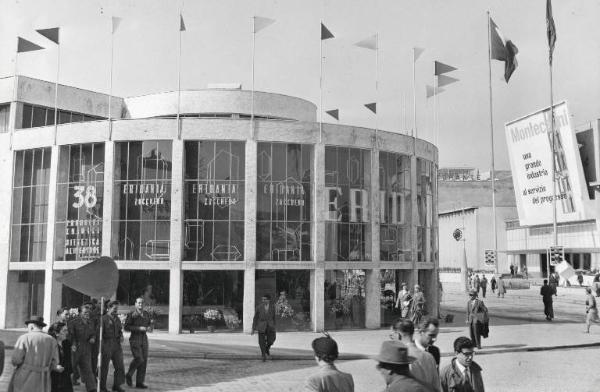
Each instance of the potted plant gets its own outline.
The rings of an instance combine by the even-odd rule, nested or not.
[[[214,332],[216,328],[216,322],[222,318],[221,313],[216,309],[208,308],[210,309],[205,310],[203,314],[205,320],[206,320],[207,324],[207,328],[210,333]]]

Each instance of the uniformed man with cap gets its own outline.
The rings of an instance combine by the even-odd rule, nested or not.
[[[339,353],[336,341],[328,335],[313,340],[312,345],[316,361],[319,366],[319,370],[307,379],[304,387],[305,391],[330,392],[335,392],[339,391],[350,392],[354,392],[354,382],[351,374],[345,373],[340,371],[335,367],[334,362],[338,357]]]
[[[96,380],[92,368],[92,347],[96,341],[96,326],[91,317],[91,309],[88,305],[83,305],[80,310],[80,315],[68,324],[69,335],[72,342],[72,350],[76,353],[77,362],[72,366],[78,366],[80,371],[81,378],[86,387],[86,391],[90,392],[96,390]]]
[[[106,314],[102,316],[102,356],[100,376],[100,383],[101,391],[105,391],[109,365],[111,360],[114,368],[113,391],[121,392],[125,391],[120,387],[125,381],[124,373],[123,353],[121,345],[123,338],[122,325],[118,315],[119,301],[110,301],[107,306],[108,310]]]
[[[129,386],[133,386],[133,374],[136,373],[136,388],[145,389],[149,387],[144,384],[148,357],[148,345],[147,330],[151,327],[152,321],[148,312],[144,310],[144,298],[138,297],[135,303],[135,309],[128,314],[126,319],[124,329],[131,332],[129,341],[132,353],[134,358],[129,367],[126,377],[126,381]]]

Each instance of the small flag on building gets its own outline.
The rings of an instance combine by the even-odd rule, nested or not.
[[[413,60],[416,62],[420,56],[425,50],[424,48],[417,47],[413,47]]]
[[[57,44],[59,44],[59,29],[58,27],[56,28],[42,29],[36,30],[37,32],[48,39]]]
[[[33,51],[45,49],[44,48],[32,42],[20,37],[18,37],[17,53],[20,53]]]
[[[378,37],[376,33],[375,35],[374,35],[356,43],[355,46],[372,50],[377,50],[378,48]]]
[[[505,70],[504,77],[506,82],[508,82],[512,74],[518,66],[516,55],[518,53],[518,49],[511,40],[506,40],[493,20],[490,17],[490,35],[491,59],[502,61],[505,63]]]
[[[364,105],[364,106],[375,114],[377,113],[377,107],[376,109],[377,104],[375,102],[373,103],[369,103]]]
[[[442,63],[438,61],[434,61],[434,73],[436,76],[439,75],[457,70],[455,67]]]
[[[180,14],[180,30],[178,31],[182,32],[186,31],[186,28],[182,14]]]
[[[335,37],[327,27],[322,23],[321,24],[321,40],[326,40],[328,39],[335,38]]]
[[[445,75],[439,75],[437,81],[437,86],[440,87],[448,85],[459,81],[459,79],[455,78]]]
[[[275,23],[275,20],[273,19],[268,18],[264,17],[255,16],[254,15],[253,20],[254,33],[258,33],[261,30],[269,26],[274,23]]]
[[[551,0],[547,0],[546,7],[546,16],[547,34],[549,49],[549,61],[550,65],[552,64],[553,54],[554,49],[556,40],[556,31],[555,24],[553,18],[553,14]]]
[[[118,28],[121,22],[122,18],[118,17],[112,17],[112,34],[114,34]]]
[[[332,110],[326,111],[326,113],[337,120],[339,120],[339,109],[336,109]]]
[[[433,96],[445,91],[445,89],[441,88],[434,88],[434,87],[430,85],[426,85],[426,98],[429,98],[433,97]]]

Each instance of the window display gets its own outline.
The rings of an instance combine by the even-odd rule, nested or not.
[[[136,299],[141,296],[144,300],[144,306],[153,321],[153,328],[164,330],[168,329],[169,301],[169,271],[123,270],[119,270],[119,281],[116,294],[116,298],[121,304],[120,309],[123,311],[129,311],[134,309]]]
[[[436,246],[433,242],[432,230],[433,224],[433,191],[436,180],[432,162],[419,158],[417,160],[417,202],[418,212],[417,243],[418,261],[424,261],[428,262],[432,261],[432,254]]]
[[[351,148],[327,146],[325,150],[325,201],[326,205],[325,232],[325,258],[329,261],[360,261],[371,260],[370,199],[371,168],[369,151]]]
[[[124,260],[169,260],[170,254],[170,229],[171,175],[172,165],[171,151],[172,141],[145,141],[143,142],[127,142],[115,143],[115,161],[113,210],[114,208],[113,232],[114,238],[112,250],[117,259]]]
[[[313,147],[308,145],[276,143],[258,143],[257,182],[257,260],[274,261],[311,260],[311,192]]]
[[[384,152],[379,152],[379,166],[380,228],[380,259],[384,261],[412,261],[411,238],[411,192],[410,157],[403,155]]]
[[[241,142],[217,141],[191,141],[185,143],[185,219],[184,260],[202,260],[229,261],[244,260],[244,200],[245,178],[245,144]]]
[[[59,164],[57,185],[55,260],[92,260],[101,256],[102,240],[102,213],[104,185],[104,147],[103,143],[78,145],[61,146],[59,156]]]
[[[23,261],[46,261],[47,227],[51,153],[51,147],[43,148],[17,151],[15,153],[13,184],[13,199],[11,237],[11,255],[10,260],[14,262]]]
[[[365,297],[366,293],[365,286],[366,274],[365,270],[327,270],[325,273],[324,292],[325,298],[325,329],[360,328],[365,328],[366,306],[366,302]]]

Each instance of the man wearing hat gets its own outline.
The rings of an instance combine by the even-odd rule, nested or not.
[[[336,391],[350,392],[354,392],[354,382],[351,374],[345,373],[338,370],[333,363],[337,358],[339,354],[337,344],[334,339],[327,335],[313,340],[312,345],[316,361],[319,366],[319,371],[308,378],[304,387],[304,391],[327,392],[338,392]]]
[[[467,303],[467,315],[466,322],[469,326],[469,328],[471,339],[476,345],[478,349],[481,349],[481,335],[487,337],[487,333],[486,330],[488,326],[488,311],[483,301],[478,299],[478,293],[474,288],[469,291],[470,300]]]
[[[453,345],[456,356],[452,360],[442,371],[440,375],[441,379],[442,388],[444,392],[484,392],[484,386],[481,374],[482,369],[477,363],[473,361],[474,353],[474,342],[468,338],[463,336],[456,339]]]
[[[271,302],[271,296],[268,294],[264,294],[261,300],[261,304],[257,306],[253,320],[252,330],[251,334],[258,330],[258,340],[261,353],[263,363],[269,355],[270,358],[270,348],[276,340],[275,319],[275,311],[274,306]]]
[[[113,391],[124,392],[121,386],[125,381],[125,375],[122,349],[121,344],[123,340],[122,324],[118,316],[119,301],[112,301],[107,304],[108,310],[107,314],[102,316],[102,355],[100,377],[100,383],[101,391],[105,391],[109,365],[111,359],[114,367]]]
[[[409,369],[409,364],[413,362],[415,358],[408,355],[408,349],[403,343],[396,341],[384,341],[381,346],[379,354],[372,358],[379,362],[376,366],[384,378],[386,385],[385,392],[401,392],[405,391],[418,392],[432,392],[432,389],[413,378]]]
[[[73,363],[73,367],[78,366],[82,380],[86,387],[86,392],[91,392],[96,390],[96,381],[92,367],[92,347],[96,340],[96,326],[91,318],[91,308],[86,305],[81,305],[79,317],[75,318],[72,322],[68,324],[69,334],[72,344],[72,350],[74,351],[77,362]]]
[[[16,367],[13,376],[9,385],[8,391],[21,392],[51,392],[51,371],[61,372],[65,369],[59,364],[58,347],[55,339],[41,330],[46,326],[42,316],[33,316],[25,322],[28,332],[20,336],[15,344],[12,359],[12,364]]]

